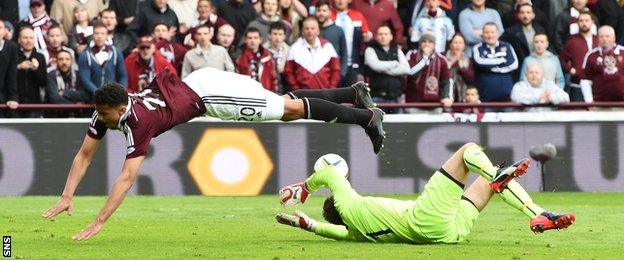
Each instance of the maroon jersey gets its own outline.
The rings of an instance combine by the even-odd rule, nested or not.
[[[584,78],[594,81],[593,82],[592,90],[595,101],[624,101],[624,47],[616,44],[616,47],[609,51],[605,51],[600,47],[594,49],[587,54],[583,67],[584,67]]]
[[[179,124],[186,122],[205,113],[206,109],[200,97],[176,76],[174,76],[167,68],[157,75],[149,86],[139,93],[131,93],[129,98],[126,112],[122,115],[118,124],[117,129],[123,132],[126,137],[128,145],[126,159],[146,155],[151,139]],[[98,120],[98,113],[94,112],[87,134],[91,137],[99,140],[105,135],[107,128],[102,122]]]

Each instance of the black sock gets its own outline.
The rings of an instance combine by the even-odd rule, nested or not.
[[[309,119],[319,120],[327,122],[334,122],[348,124],[357,124],[363,127],[367,127],[372,117],[372,111],[365,109],[361,109],[349,107],[330,102],[326,100],[315,98],[303,98],[305,117]]]
[[[291,98],[295,99],[312,98],[316,98],[321,99],[340,104],[341,103],[349,103],[354,104],[356,97],[356,92],[354,88],[350,87],[344,87],[346,88],[326,89],[300,89],[292,91],[287,93]]]

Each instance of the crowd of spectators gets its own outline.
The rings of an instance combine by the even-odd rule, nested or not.
[[[15,110],[22,104],[52,103],[75,104],[90,103],[94,91],[103,84],[117,82],[137,93],[147,87],[159,71],[167,69],[182,78],[199,69],[207,67],[248,75],[268,90],[283,93],[291,90],[347,87],[361,79],[370,82],[372,96],[377,103],[421,102],[441,104],[439,109],[393,109],[390,113],[437,113],[451,110],[452,103],[506,102],[511,101],[526,104],[609,101],[624,101],[624,46],[624,0],[282,0],[1,0],[0,5],[0,102],[11,108],[0,113],[0,117],[65,117],[84,116],[84,111],[57,112]],[[547,107],[529,109],[539,111],[554,109]],[[475,112],[477,108],[459,112]]]

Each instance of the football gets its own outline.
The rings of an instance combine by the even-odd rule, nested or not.
[[[330,153],[322,156],[318,158],[314,165],[314,170],[315,172],[321,170],[326,167],[330,165],[334,166],[344,177],[347,177],[349,169],[346,160],[337,154]]]

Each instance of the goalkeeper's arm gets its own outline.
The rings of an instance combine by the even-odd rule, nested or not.
[[[336,225],[328,223],[319,222],[311,218],[304,213],[300,211],[296,211],[293,215],[281,213],[276,216],[276,220],[280,223],[291,226],[300,228],[314,233],[321,236],[337,240],[356,241],[355,237],[349,232],[345,226],[340,225]]]

